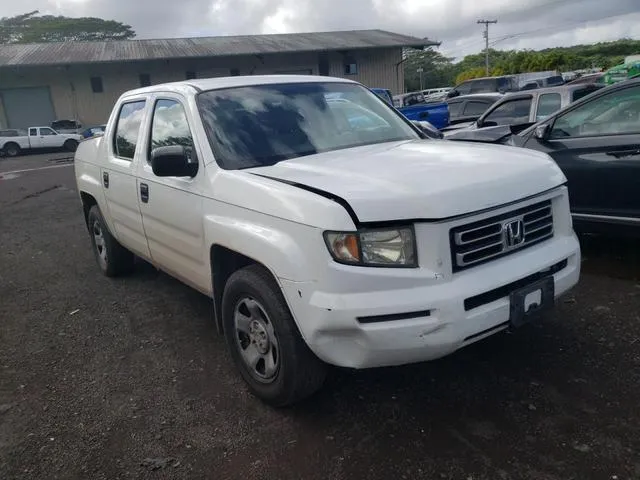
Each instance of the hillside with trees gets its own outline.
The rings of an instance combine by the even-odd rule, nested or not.
[[[490,50],[492,75],[511,74],[550,70],[567,71],[597,67],[606,69],[623,62],[625,56],[636,54],[640,54],[640,40],[621,39],[617,41],[567,47],[551,48],[537,51],[531,50]],[[453,85],[465,79],[485,76],[485,59],[484,52],[467,56],[455,64],[454,59],[445,57],[439,52],[431,48],[424,51],[414,51],[408,55],[404,65],[407,91],[419,90],[420,86],[418,68],[423,67],[423,89]]]

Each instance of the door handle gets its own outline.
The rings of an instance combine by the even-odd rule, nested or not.
[[[637,150],[624,150],[611,152],[607,152],[607,155],[612,156],[616,158],[620,158],[629,156],[633,156],[640,155],[640,149],[635,149]]]
[[[147,184],[141,182],[140,187],[140,197],[142,202],[144,203],[148,203],[149,197],[149,189]]]
[[[108,172],[103,172],[103,184],[105,188],[109,188],[109,176]]]

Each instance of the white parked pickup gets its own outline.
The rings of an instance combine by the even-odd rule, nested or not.
[[[565,176],[547,155],[524,149],[426,139],[416,127],[364,86],[348,80],[311,76],[253,76],[196,80],[153,86],[124,93],[115,106],[103,136],[81,142],[75,156],[76,179],[97,263],[108,277],[131,272],[135,254],[212,298],[214,316],[242,376],[256,396],[273,405],[288,405],[316,391],[322,384],[328,364],[359,369],[419,362],[444,356],[499,331],[521,325],[552,306],[555,299],[579,282],[580,247],[572,228]],[[352,103],[326,101],[337,96]]]
[[[19,155],[22,151],[36,149],[48,149],[63,148],[69,151],[75,151],[79,143],[84,138],[80,135],[76,134],[65,134],[59,133],[49,127],[29,127],[26,135],[22,135],[19,130],[2,130],[0,134],[0,151],[6,155],[11,157]]]

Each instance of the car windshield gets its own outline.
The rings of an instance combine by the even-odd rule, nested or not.
[[[207,134],[218,163],[224,169],[237,169],[271,165],[281,161],[324,152],[379,143],[416,139],[420,136],[413,127],[376,95],[361,85],[335,82],[314,82],[248,86],[208,91],[198,94],[198,105]]]

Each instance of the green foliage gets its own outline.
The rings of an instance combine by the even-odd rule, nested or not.
[[[627,55],[640,54],[640,40],[621,39],[613,42],[603,42],[590,45],[551,48],[538,51],[528,50],[511,51],[490,50],[491,75],[497,75],[551,70],[566,71],[597,67],[605,69],[622,63]],[[420,88],[419,75],[416,71],[419,67],[423,68],[423,89],[455,85],[464,79],[485,77],[485,52],[466,56],[459,62],[454,64],[453,60],[430,48],[424,51],[418,51],[410,54],[405,62],[405,82],[407,91],[414,91]]]
[[[135,33],[130,26],[116,21],[90,17],[74,18],[48,15],[40,16],[38,10],[12,17],[5,17],[0,19],[0,44],[29,43],[76,41],[122,40],[134,38]]]

